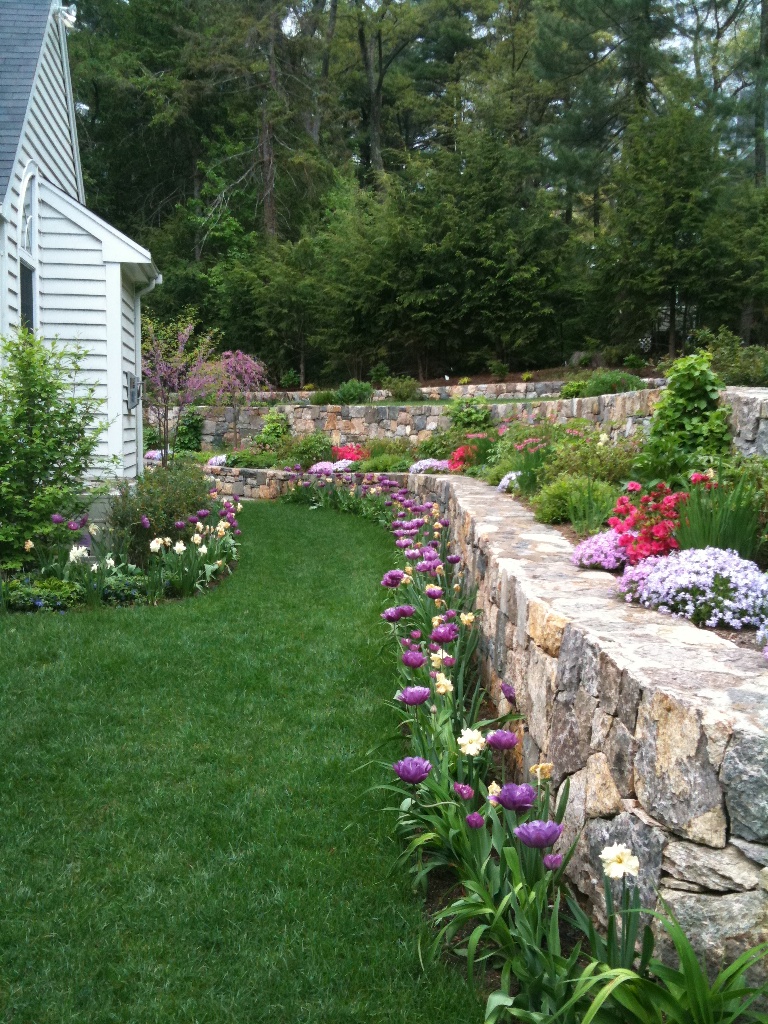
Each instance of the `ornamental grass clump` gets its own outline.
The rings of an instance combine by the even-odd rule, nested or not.
[[[626,568],[618,586],[628,603],[636,603],[674,616],[691,620],[695,625],[736,630],[763,627],[768,617],[768,578],[755,563],[741,558],[736,552],[708,547],[674,552],[666,557],[652,556]]]

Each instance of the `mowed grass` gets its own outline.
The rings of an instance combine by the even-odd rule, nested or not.
[[[18,1023],[285,1022],[292,1024],[470,1024],[483,1018],[460,973],[438,962],[422,971],[416,950],[422,912],[403,875],[388,875],[395,853],[383,795],[365,792],[381,776],[375,766],[359,771],[370,749],[393,731],[393,718],[383,702],[395,691],[392,658],[381,653],[379,577],[391,564],[391,542],[380,528],[351,517],[264,502],[244,509],[242,558],[238,571],[214,591],[194,600],[151,608],[0,618],[0,1021]]]

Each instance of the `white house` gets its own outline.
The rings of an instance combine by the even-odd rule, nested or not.
[[[137,383],[141,378],[140,327],[140,298],[162,280],[149,252],[86,208],[66,43],[67,26],[75,16],[57,0],[0,0],[0,334],[9,337],[20,324],[32,329],[47,339],[79,344],[87,351],[86,370],[97,391],[108,426],[102,437],[102,455],[118,456],[118,475],[132,477],[140,472],[142,447],[141,401]]]

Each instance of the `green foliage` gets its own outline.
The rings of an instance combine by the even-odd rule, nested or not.
[[[290,427],[287,416],[276,409],[271,409],[264,418],[261,430],[256,440],[260,444],[272,446],[277,446],[286,438],[290,436]]]
[[[626,372],[613,370],[595,370],[589,379],[583,392],[583,397],[595,397],[606,394],[614,394],[646,389],[646,382],[640,378]]]
[[[599,531],[613,510],[620,492],[616,487],[606,482],[584,477],[574,486],[568,496],[568,518],[578,536],[583,537]]]
[[[490,405],[487,399],[480,395],[456,397],[447,407],[447,414],[454,429],[466,432],[481,432],[489,429],[493,424]],[[438,456],[428,456],[424,457],[440,457]]]
[[[20,331],[13,339],[0,339],[0,563],[21,565],[24,541],[45,536],[51,532],[50,516],[55,513],[71,516],[85,507],[82,491],[85,474],[99,465],[97,450],[105,424],[96,420],[101,405],[94,387],[82,382],[84,352],[50,345],[28,332]]]
[[[373,386],[368,382],[355,379],[351,379],[338,386],[337,393],[339,403],[343,405],[354,405],[365,404],[371,401],[373,393]]]
[[[47,611],[64,611],[83,603],[85,599],[84,588],[77,582],[61,580],[54,577],[48,578],[27,577],[5,581],[0,578],[0,610],[24,612]]]
[[[386,387],[385,381],[389,379],[393,379],[391,373],[389,366],[384,362],[380,360],[371,366],[368,376],[371,383],[378,387]]]
[[[174,535],[173,523],[209,506],[210,500],[206,483],[197,465],[178,463],[166,469],[159,467],[146,473],[135,481],[119,480],[110,503],[107,520],[108,527],[115,539],[116,549],[125,554],[129,562],[145,568],[149,560],[149,543],[156,536]],[[146,528],[142,523],[142,517],[146,517],[150,525]]]
[[[381,381],[381,386],[390,392],[392,399],[399,402],[403,402],[423,399],[423,397],[420,386],[417,380],[411,377],[393,377],[389,376]]]
[[[628,437],[620,436],[612,440],[594,428],[582,430],[572,428],[557,441],[548,460],[543,477],[545,481],[551,481],[562,474],[583,475],[614,484],[619,484],[631,478],[633,466],[642,447],[642,436],[638,434]]]
[[[333,405],[340,404],[338,393],[332,390],[318,390],[312,394],[310,398],[311,404],[318,406]]]
[[[160,449],[162,440],[159,429],[153,425],[145,423],[143,427],[143,445],[145,451]]]
[[[706,329],[695,332],[695,339],[697,344],[708,351],[712,359],[712,369],[726,385],[737,386],[768,387],[768,350],[755,346],[745,346],[739,337],[722,325],[716,333]]]
[[[204,421],[203,416],[195,412],[189,410],[184,413],[179,422],[175,438],[175,452],[200,452],[202,444],[202,434]]]
[[[559,475],[551,482],[542,487],[532,500],[536,518],[540,522],[550,524],[566,523],[569,518],[569,497],[577,479],[584,479],[571,474],[564,473]]]
[[[562,385],[559,393],[559,397],[565,399],[583,397],[589,382],[589,375],[579,375],[569,380],[565,381]]]
[[[723,483],[708,488],[704,482],[689,485],[689,497],[680,508],[680,522],[674,535],[682,549],[714,547],[736,550],[743,559],[755,560],[759,547],[760,507],[755,489],[743,476],[734,484]]]
[[[301,379],[299,374],[295,370],[291,369],[284,372],[281,376],[279,381],[281,389],[288,391],[293,391],[298,390],[301,386]]]
[[[430,436],[419,442],[416,455],[418,459],[432,458],[437,459],[447,459],[455,449],[464,442],[464,429],[452,429],[446,431],[436,430],[431,432]]]
[[[635,353],[631,353],[623,358],[623,365],[628,369],[641,369],[645,367],[647,361],[643,357]]]
[[[494,358],[488,360],[487,367],[489,372],[495,380],[500,382],[505,380],[509,371],[508,365],[505,361]]]
[[[676,360],[667,373],[667,385],[653,411],[649,444],[651,450],[668,445],[671,438],[682,452],[700,452],[718,454],[728,447],[729,437],[727,409],[717,405],[721,382],[711,368],[711,355],[701,352]]]
[[[381,454],[359,462],[356,468],[362,472],[376,472],[383,473],[406,472],[415,459],[411,456],[400,454]]]
[[[292,447],[290,457],[292,461],[299,464],[305,469],[314,464],[321,461],[333,461],[332,442],[321,430],[300,438]]]

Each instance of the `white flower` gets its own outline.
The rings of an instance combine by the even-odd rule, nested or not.
[[[435,685],[435,689],[438,694],[444,695],[453,691],[454,687],[450,680],[446,677],[444,673],[440,672],[436,675]]]
[[[164,545],[163,538],[156,537],[151,541],[149,546],[152,553],[157,553]]]
[[[443,649],[438,649],[438,651],[430,654],[430,660],[433,668],[437,669],[441,668],[443,659],[448,655]]]
[[[178,555],[183,554],[186,550],[186,546],[183,541],[179,540],[174,546],[173,551]]]
[[[27,552],[31,551],[34,547],[34,543],[31,539],[27,539],[24,544],[24,550]]]
[[[69,552],[69,561],[73,563],[77,563],[84,560],[88,555],[88,551],[87,547],[74,545]]]
[[[242,511],[243,507],[242,503],[238,503],[236,507],[236,510],[238,513]]]
[[[611,879],[621,879],[626,873],[637,877],[639,869],[639,859],[633,855],[631,849],[624,845],[616,844],[605,848],[599,855],[602,862],[605,875]]]
[[[485,739],[480,730],[476,729],[465,728],[458,738],[458,746],[462,753],[467,756],[476,756],[481,753],[485,745]]]
[[[100,531],[99,525],[95,523],[91,523],[89,526],[89,531],[92,536],[97,536]]]
[[[91,566],[90,570],[93,574],[94,573],[98,572],[98,564],[94,562]]]
[[[105,560],[105,564],[108,569],[114,569],[115,565],[114,559],[109,555]]]
[[[475,614],[471,613],[460,613],[460,619],[463,625],[470,626],[474,623],[475,619]]]
[[[202,544],[199,548],[199,552],[202,556],[206,554],[208,549],[206,545]]]
[[[192,538],[193,543],[198,546],[202,544],[202,537],[200,533],[195,533]]]
[[[163,543],[166,547],[170,547],[172,544],[171,538],[170,537],[167,537],[163,538]]]

